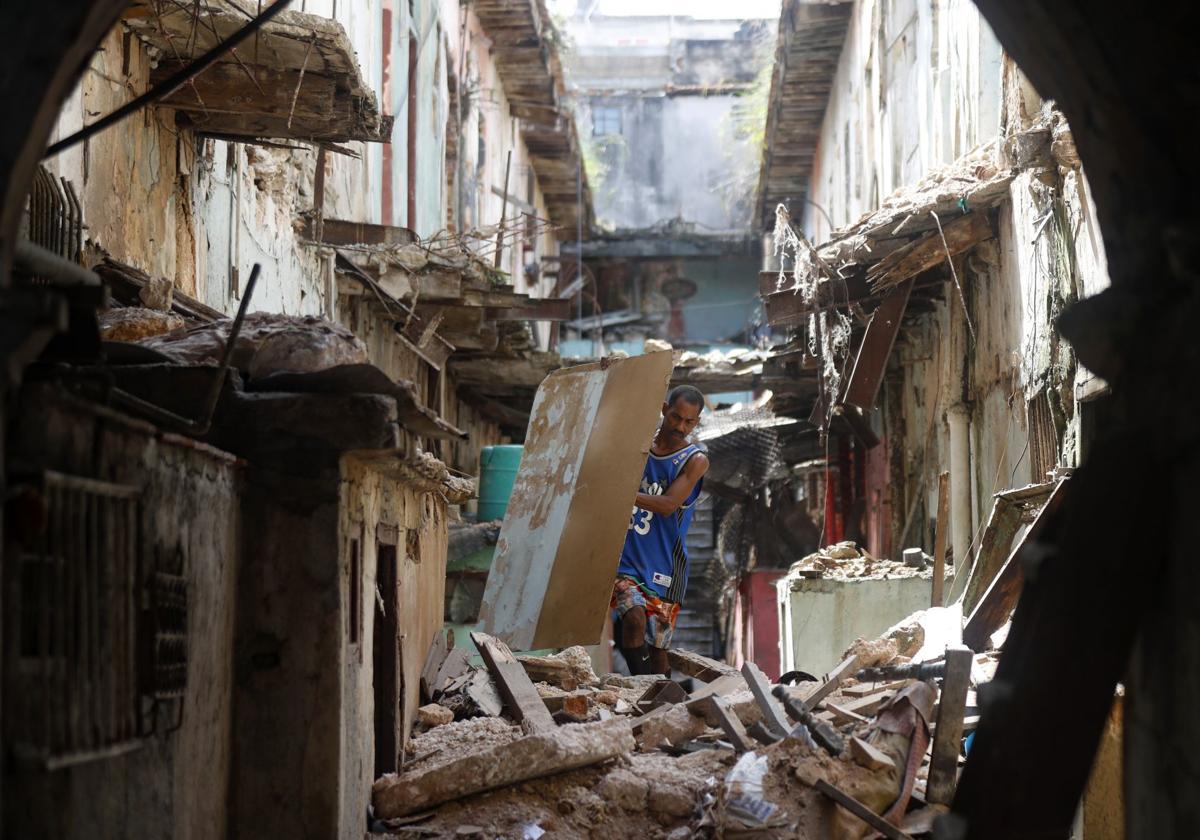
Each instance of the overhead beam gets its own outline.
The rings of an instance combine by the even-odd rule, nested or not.
[[[872,316],[866,330],[842,401],[855,405],[866,412],[873,409],[895,341],[900,330],[903,316],[915,282],[915,277],[911,277],[906,281],[890,289]]]

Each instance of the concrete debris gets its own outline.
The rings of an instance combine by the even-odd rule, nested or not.
[[[343,365],[368,363],[366,344],[345,327],[315,316],[289,316],[259,312],[247,315],[234,350],[231,364],[252,379],[283,371],[296,372],[313,372]],[[172,361],[188,364],[218,364],[223,354],[232,322],[230,318],[194,327],[184,332],[161,335],[138,342],[169,357]]]
[[[503,746],[493,747],[432,768],[420,769],[411,774],[387,774],[374,784],[372,799],[376,814],[383,819],[407,815],[465,796],[601,762],[632,751],[635,743],[627,720],[615,719],[608,721],[559,727],[554,731],[526,736]]]
[[[593,686],[599,683],[586,648],[579,646],[572,646],[556,654],[543,657],[517,656],[532,680],[548,682],[569,691],[581,686]]]
[[[797,576],[840,580],[861,579],[888,579],[918,577],[927,578],[932,577],[932,570],[924,566],[917,568],[903,562],[874,557],[851,541],[846,541],[824,547],[793,564],[789,573]]]
[[[506,672],[505,679],[530,680],[533,693],[520,704],[540,701],[555,722],[526,735],[510,700],[501,703],[486,669],[475,669],[455,678],[434,703],[417,711],[421,725],[405,753],[411,758],[399,773],[376,782],[373,799],[376,814],[383,822],[423,811],[432,815],[421,823],[423,836],[450,837],[464,825],[481,828],[481,836],[523,836],[527,825],[558,836],[732,837],[736,836],[864,838],[872,830],[863,814],[898,830],[907,813],[926,803],[912,793],[924,791],[939,672],[936,660],[914,680],[898,676],[879,684],[860,683],[852,675],[865,668],[903,664],[930,634],[923,610],[899,623],[879,639],[859,640],[823,682],[785,689],[794,701],[761,744],[747,739],[745,728],[763,725],[763,699],[778,690],[755,666],[744,669],[750,679],[723,663],[681,651],[672,658],[695,672],[689,692],[662,692],[662,677],[596,676],[582,647],[545,657],[513,656],[524,670]],[[817,748],[797,716],[836,735],[839,749]],[[962,711],[964,736],[978,713],[972,690]],[[665,699],[660,705],[638,707],[637,700],[654,685]],[[830,800],[831,790],[856,801],[857,814]],[[976,657],[972,680],[994,664],[994,657]],[[850,563],[863,557],[852,545],[833,547]],[[494,702],[469,702],[471,689],[491,691]],[[905,824],[920,829],[930,821],[918,818]]]
[[[121,307],[107,310],[99,315],[99,322],[101,338],[106,341],[136,342],[181,329],[186,325],[182,317],[170,312],[147,307]]]
[[[419,723],[427,728],[431,728],[451,723],[454,719],[454,712],[447,708],[438,704],[428,704],[417,708],[417,718]]]

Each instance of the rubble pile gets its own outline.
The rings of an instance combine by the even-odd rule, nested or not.
[[[672,669],[686,679],[595,674],[585,648],[571,648],[550,656],[514,656],[502,642],[481,633],[471,634],[485,665],[471,666],[467,652],[444,644],[433,649],[422,681],[425,700],[398,773],[382,776],[373,787],[373,832],[438,837],[651,837],[860,838],[876,836],[882,821],[892,837],[928,835],[935,817],[944,812],[955,783],[964,732],[973,730],[977,716],[971,680],[987,677],[995,660],[952,644],[942,656],[923,662],[912,660],[934,622],[923,613],[905,620],[877,640],[859,640],[835,669],[820,679],[775,686],[750,662],[740,670],[686,651],[671,651]],[[873,559],[843,545],[823,554],[827,560],[864,563]],[[937,741],[938,730],[948,733],[945,744]]]
[[[874,557],[865,549],[860,549],[853,541],[845,541],[824,547],[793,564],[790,569],[791,574],[813,578],[858,579],[887,579],[917,577],[932,577],[932,572],[927,563],[917,568],[900,561]]]

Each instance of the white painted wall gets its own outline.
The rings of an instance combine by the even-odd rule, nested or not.
[[[852,580],[814,579],[786,575],[775,582],[781,626],[781,671],[802,670],[819,677],[833,669],[842,659],[844,652],[858,639],[874,640],[893,625],[915,612],[929,607],[932,591],[932,577]]]

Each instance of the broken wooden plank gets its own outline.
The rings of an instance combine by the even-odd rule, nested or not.
[[[841,709],[856,715],[868,717],[875,715],[884,704],[896,693],[892,690],[885,689],[851,701],[842,705]]]
[[[471,675],[464,689],[466,694],[483,716],[496,717],[501,715],[503,708],[503,703],[494,683],[486,670],[480,670]]]
[[[913,277],[938,265],[951,257],[966,251],[994,235],[986,213],[977,211],[942,224],[941,234],[936,230],[930,231],[908,245],[894,251],[867,269],[867,280],[875,291],[896,286]]]
[[[504,643],[484,633],[474,632],[471,636],[512,716],[528,732],[555,729],[557,726],[523,667]]]
[[[387,775],[375,782],[371,796],[376,816],[385,820],[406,815],[474,794],[599,763],[634,750],[635,742],[627,719],[611,720],[557,728],[554,732],[530,735],[512,742],[495,746],[417,774]]]
[[[523,454],[485,590],[478,626],[522,649],[598,644],[604,628],[625,530],[646,460],[646,449],[659,418],[659,408],[674,363],[671,351],[663,351],[555,370],[543,379],[535,397]]]
[[[913,277],[889,290],[873,314],[866,328],[842,401],[868,411],[873,410],[902,321],[915,281]]]
[[[840,693],[847,697],[856,698],[860,698],[880,691],[889,690],[895,690],[903,686],[908,680],[901,679],[881,682],[861,682],[855,685],[842,688]]]
[[[882,770],[895,768],[895,761],[888,755],[862,739],[857,737],[850,737],[849,742],[849,751],[852,759],[861,766],[874,770]]]
[[[1007,621],[1016,605],[1024,579],[1024,575],[1019,558],[1027,546],[1037,542],[1047,523],[1052,520],[1066,494],[1069,479],[1063,479],[1053,491],[1037,518],[1027,531],[1018,545],[1014,548],[966,622],[963,632],[963,643],[977,652],[986,651],[991,635]]]
[[[869,722],[870,718],[866,716],[850,710],[842,706],[826,701],[824,708],[829,714],[829,718],[832,722],[859,724]]]
[[[635,708],[643,714],[665,704],[674,704],[687,701],[688,696],[682,687],[673,680],[663,679],[650,686],[638,699],[634,704]]]
[[[956,646],[946,649],[946,667],[939,699],[935,733],[931,753],[926,798],[927,803],[949,805],[952,801],[957,783],[957,768],[961,747],[965,708],[974,654],[968,647]]]
[[[824,682],[813,691],[803,698],[805,704],[811,709],[815,709],[827,696],[835,691],[842,682],[858,670],[860,660],[857,655],[852,654],[827,674]]]
[[[762,713],[764,723],[770,731],[779,736],[786,736],[791,729],[791,725],[781,705],[771,694],[771,687],[766,677],[756,664],[748,661],[742,667],[742,674]]]
[[[980,546],[968,578],[964,581],[963,610],[968,617],[975,608],[982,594],[991,583],[1011,552],[1013,541],[1018,533],[1025,515],[1022,505],[1043,505],[1057,483],[1051,482],[1007,491],[996,494],[993,508],[980,540]]]
[[[694,690],[688,697],[687,702],[691,704],[711,696],[724,696],[745,688],[745,682],[741,675],[736,672],[732,674],[724,674],[712,682],[703,684]]]
[[[826,796],[877,831],[889,840],[912,840],[912,838],[885,820],[858,800],[822,779],[818,779],[814,787],[817,791]]]
[[[668,649],[668,657],[670,666],[675,670],[687,675],[706,682],[710,682],[720,677],[729,675],[740,676],[739,672],[733,667],[688,650],[676,649]]]
[[[449,647],[446,634],[439,631],[430,647],[422,670],[420,679],[422,695],[428,699],[433,699],[437,674],[449,653]]]
[[[712,695],[704,700],[708,705],[708,711],[715,716],[720,726],[733,746],[736,753],[740,754],[752,750],[753,745],[740,720],[732,712],[726,700],[718,695]]]
[[[522,321],[566,321],[573,318],[572,301],[565,299],[548,298],[550,299],[530,299],[523,304],[505,307],[489,307],[485,309],[486,317],[491,320]]]
[[[470,656],[468,652],[460,648],[453,648],[448,653],[437,673],[431,687],[435,693],[443,691],[450,683],[466,673]]]
[[[417,235],[409,229],[395,226],[358,222],[336,219],[324,219],[320,227],[320,239],[316,238],[316,230],[312,219],[306,219],[301,235],[307,239],[333,246],[370,245],[382,246],[411,244],[418,241]]]
[[[935,548],[931,600],[931,607],[939,607],[943,606],[946,550],[949,527],[950,494],[949,472],[941,472],[938,477],[938,503],[935,527]],[[963,558],[957,558],[960,569],[965,565]],[[960,552],[956,548],[956,555]],[[965,556],[965,551],[961,553]]]

